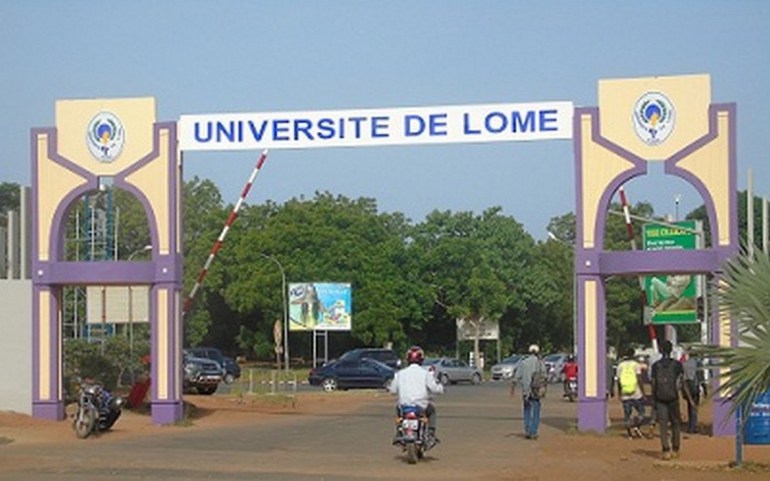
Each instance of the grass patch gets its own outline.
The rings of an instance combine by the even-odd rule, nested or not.
[[[761,463],[748,461],[738,465],[734,462],[730,462],[728,466],[731,471],[736,471],[752,473],[770,473],[770,464],[765,463]]]

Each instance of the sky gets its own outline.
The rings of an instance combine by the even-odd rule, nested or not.
[[[737,0],[559,1],[262,1],[142,0],[123,2],[5,0],[0,3],[0,181],[30,185],[30,128],[53,126],[56,100],[122,97],[155,97],[158,121],[176,121],[184,114],[200,114],[343,110],[564,101],[579,106],[597,106],[597,81],[606,79],[695,74],[710,74],[713,103],[737,103],[738,189],[746,189],[751,170],[755,195],[770,196],[770,160],[767,149],[770,138],[770,54],[770,2]],[[246,200],[252,204],[314,196],[316,192],[376,199],[380,212],[400,212],[417,223],[433,210],[478,213],[497,205],[536,238],[544,240],[549,219],[575,211],[574,158],[570,139],[520,142],[272,150]],[[227,203],[236,203],[254,167],[260,151],[185,152],[183,176],[213,180]],[[664,175],[661,164],[652,164],[650,175],[625,185],[629,202],[651,202],[657,214],[680,218],[703,203],[696,191],[682,180]]]

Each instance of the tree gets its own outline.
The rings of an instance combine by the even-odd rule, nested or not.
[[[378,214],[376,203],[371,199],[363,198],[354,200],[325,193],[316,193],[314,200],[293,199],[281,206],[269,204],[247,208],[241,217],[240,229],[233,232],[232,247],[222,254],[223,294],[226,304],[240,316],[243,323],[239,340],[240,345],[260,346],[271,337],[274,320],[282,317],[281,274],[275,264],[265,259],[265,254],[279,261],[284,268],[288,282],[349,282],[353,286],[355,310],[352,334],[355,341],[369,345],[393,342],[399,345],[406,342],[405,328],[419,304],[413,301],[408,262],[404,262],[404,239],[407,223],[401,214]]]
[[[749,411],[758,398],[770,389],[770,289],[770,257],[755,248],[753,257],[745,251],[727,262],[717,293],[721,314],[737,323],[738,327],[738,347],[709,346],[697,351],[711,359],[711,364],[723,369],[720,372],[720,389],[730,393],[728,398],[733,401],[730,411],[731,415],[740,409],[745,421]]]
[[[7,222],[7,212],[10,210],[18,211],[20,206],[20,184],[4,182],[0,184],[0,226],[6,226]]]
[[[409,247],[410,255],[419,260],[420,284],[431,290],[434,304],[441,309],[429,327],[431,340],[440,339],[445,345],[448,340],[439,333],[452,335],[449,341],[454,340],[455,319],[463,319],[475,329],[485,320],[502,321],[506,313],[515,308],[521,311],[526,310],[525,303],[528,277],[527,268],[535,242],[513,218],[501,216],[501,208],[489,208],[478,217],[468,212],[455,213],[435,211],[427,216],[426,221],[413,229],[412,241]],[[478,362],[478,343],[477,338],[474,342],[474,356]]]
[[[116,208],[116,221],[118,224],[118,259],[126,260],[133,254],[139,252],[151,243],[149,224],[146,214],[140,202],[132,195],[128,192],[116,188],[114,191],[114,201]]]
[[[747,200],[748,192],[744,190],[737,193],[738,236],[742,244],[746,242],[746,235],[748,226],[747,217]],[[710,224],[705,205],[701,205],[686,215],[686,220],[698,220],[703,222],[704,240],[706,246],[711,245],[711,239]],[[755,245],[761,245],[762,241],[761,237],[762,233],[758,226],[761,226],[762,218],[762,204],[765,200],[755,195],[753,201],[754,223],[755,231],[752,237]]]
[[[184,294],[190,293],[216,241],[227,218],[220,192],[211,180],[201,180],[196,176],[191,180],[185,182],[183,187],[184,217],[184,244],[183,248],[184,258]],[[205,281],[196,295],[192,308],[186,312],[184,320],[184,335],[186,345],[198,346],[207,336],[215,315],[207,301],[209,295],[214,295],[222,289],[222,269],[219,262],[215,262],[209,269]],[[223,315],[221,319],[228,319]]]

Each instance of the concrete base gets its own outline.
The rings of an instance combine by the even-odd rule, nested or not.
[[[65,407],[63,401],[36,401],[32,403],[32,416],[36,418],[61,421],[65,419]]]
[[[603,433],[606,431],[608,422],[607,401],[605,398],[580,398],[578,406],[578,430],[581,432],[590,432]]]
[[[151,403],[152,423],[156,425],[161,425],[172,424],[183,419],[183,402],[181,401],[154,401]]]

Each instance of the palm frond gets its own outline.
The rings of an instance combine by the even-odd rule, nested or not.
[[[698,350],[701,355],[708,358],[711,366],[720,368],[719,387],[733,403],[730,409],[730,414],[734,414],[739,408],[745,416],[758,398],[770,389],[770,256],[755,249],[752,256],[745,251],[725,264],[724,274],[716,292],[721,316],[726,316],[737,322],[738,347],[708,346]]]

